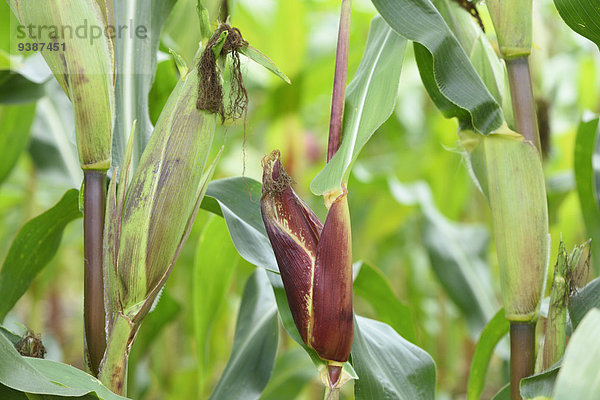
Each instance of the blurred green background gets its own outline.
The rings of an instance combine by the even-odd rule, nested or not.
[[[489,208],[470,177],[456,133],[457,122],[443,118],[430,101],[420,81],[411,46],[407,48],[396,109],[362,152],[351,175],[349,186],[355,261],[362,260],[382,270],[397,297],[408,306],[416,332],[416,344],[432,355],[438,367],[438,399],[463,399],[472,355],[481,328],[500,306],[497,266],[491,233]],[[288,173],[295,179],[295,189],[322,218],[326,212],[321,200],[310,193],[308,184],[324,166],[340,2],[335,0],[230,0],[231,24],[239,28],[247,41],[272,59],[292,79],[291,87],[255,64],[243,59],[243,70],[250,100],[247,121],[217,127],[217,142],[226,144],[215,178],[243,176],[261,180],[260,158],[274,149],[280,149]],[[225,221],[201,210],[191,235],[154,311],[143,324],[131,356],[129,396],[136,399],[169,399],[208,398],[230,355],[237,312],[244,284],[254,267],[236,255],[230,257],[235,270],[227,295],[214,314],[205,364],[207,380],[200,394],[198,385],[199,363],[194,335],[193,298],[194,266],[208,261],[210,256],[197,250],[204,228],[209,220],[225,229]],[[555,260],[560,234],[569,248],[587,239],[575,186],[573,170],[575,134],[584,109],[600,113],[600,59],[594,46],[571,31],[559,18],[551,0],[534,1],[534,48],[532,59],[534,90],[549,139],[545,162],[552,238],[551,267]],[[26,150],[0,188],[0,258],[4,258],[20,225],[55,204],[66,189],[80,187],[81,177],[74,149],[74,134],[70,104],[52,77],[35,83],[2,74],[0,78],[0,107],[18,107],[20,111],[13,130],[3,129],[1,133],[32,131]],[[60,250],[5,320],[5,325],[19,332],[26,327],[42,334],[49,358],[82,367],[83,248],[81,219],[66,228]],[[156,78],[150,96],[150,115],[154,124],[179,75],[169,51],[171,47],[190,62],[196,50],[200,36],[194,0],[179,0],[163,30]],[[263,399],[312,399],[321,396],[320,382],[309,357],[281,330],[277,363]],[[349,81],[360,62],[375,9],[368,0],[353,0]],[[484,398],[488,398],[507,381],[507,343],[501,343],[490,369]],[[361,296],[355,298],[355,308],[359,314],[383,320]],[[493,28],[484,6],[480,10],[489,37],[494,44]],[[0,1],[4,21],[9,17],[8,5]],[[217,1],[207,1],[212,15],[216,15]],[[0,126],[7,126],[7,113],[1,113]],[[351,399],[351,386],[343,394]]]

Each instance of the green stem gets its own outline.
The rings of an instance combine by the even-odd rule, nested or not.
[[[535,355],[535,323],[517,322],[510,322],[510,342],[511,348],[510,371],[510,400],[522,400],[520,393],[520,381],[524,378],[532,375],[534,371]]]
[[[330,387],[326,387],[325,389],[324,396],[324,400],[338,400],[339,398],[339,388],[337,388],[331,389]]]
[[[136,330],[133,323],[126,317],[119,312],[115,317],[112,330],[109,335],[106,353],[102,362],[99,377],[100,381],[107,387],[115,393],[126,397],[127,389],[127,369],[129,356]]]
[[[104,290],[102,269],[103,235],[106,194],[106,173],[102,171],[91,171],[84,171],[84,307],[84,322],[86,355],[91,373],[97,377],[100,362],[103,356],[106,344],[105,334]]]
[[[528,56],[526,56],[505,60],[507,68],[511,94],[516,130],[528,140],[533,143],[541,154],[541,149],[537,118],[535,101],[534,99]]]
[[[327,161],[328,163],[340,147],[342,133],[346,85],[347,81],[349,44],[351,12],[351,0],[342,0],[341,13],[339,26],[335,68],[334,82],[330,123]]]

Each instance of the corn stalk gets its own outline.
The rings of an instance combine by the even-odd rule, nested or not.
[[[520,134],[537,149],[538,155],[541,159],[541,147],[529,64],[532,42],[532,0],[488,0],[487,4],[497,35],[500,51],[505,61],[508,73],[516,131]],[[535,320],[525,322],[509,320],[511,324],[511,400],[521,400],[520,389],[520,383],[521,379],[533,374],[535,361]],[[545,197],[535,202],[527,203],[527,207],[533,208],[537,207],[546,209],[546,201]],[[529,276],[532,263],[524,263],[522,272],[518,272],[516,276]],[[512,201],[520,202],[525,200],[515,196]],[[543,174],[539,179],[544,183]]]
[[[73,104],[77,145],[81,167],[84,172],[84,252],[85,256],[84,291],[84,319],[86,355],[88,369],[96,376],[105,346],[104,329],[104,287],[102,279],[102,246],[106,185],[106,172],[110,166],[114,117],[115,76],[114,39],[105,34],[98,37],[71,35],[59,33],[59,37],[52,37],[52,30],[39,28],[32,40],[39,43],[64,42],[64,51],[50,51],[47,46],[41,52],[58,82]],[[88,25],[105,31],[108,26],[113,24],[113,5],[111,0],[51,0],[42,2],[29,0],[20,1],[10,0],[11,9],[22,25],[37,27],[57,27],[59,32],[65,28],[74,29],[79,26]]]

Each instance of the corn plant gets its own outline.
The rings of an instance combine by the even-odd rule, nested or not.
[[[597,278],[600,213],[595,165],[600,110],[597,51],[567,28],[600,45],[598,1],[554,0],[519,1],[413,0],[248,2],[229,0],[93,0],[6,0],[0,10],[10,23],[0,28],[0,253],[7,253],[0,271],[0,398],[77,397],[108,399],[356,399],[360,400],[501,399],[596,399],[600,390],[597,370],[600,282]],[[70,27],[78,34],[61,41],[51,27]],[[270,54],[278,65],[250,44]]]

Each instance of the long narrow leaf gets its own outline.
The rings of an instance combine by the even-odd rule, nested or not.
[[[360,400],[433,400],[435,396],[436,373],[433,359],[423,350],[407,341],[396,333],[389,325],[373,320],[358,316],[355,320],[355,337],[352,352],[352,361],[359,378],[355,383],[355,399]]]
[[[498,343],[509,331],[509,324],[504,315],[504,310],[500,309],[484,328],[478,342],[472,359],[467,390],[467,400],[478,400],[484,388],[486,375],[491,358]]]
[[[594,168],[593,162],[598,134],[598,128],[600,119],[596,117],[587,121],[582,121],[579,126],[577,132],[574,155],[574,164],[575,176],[577,187],[577,192],[588,236],[592,238],[591,246],[592,246],[593,263],[596,274],[600,273],[600,213],[598,193],[595,183]]]
[[[259,203],[261,195],[261,184],[253,179],[236,177],[214,181],[209,184],[206,195],[207,199],[202,203],[202,208],[222,216],[225,218],[230,234],[237,250],[242,257],[254,265],[262,267],[272,271],[278,272],[276,260],[265,230],[261,215]]]
[[[79,192],[73,189],[68,191],[56,205],[44,213],[26,223],[17,234],[11,246],[0,273],[0,320],[3,320],[6,315],[28,288],[33,280],[54,256],[60,243],[63,231],[67,224],[73,220],[81,217],[78,204],[79,198]]]
[[[569,312],[573,329],[576,329],[587,313],[594,308],[600,308],[600,278],[596,278],[585,286],[582,290],[578,291],[570,300],[569,305]]]
[[[148,97],[154,78],[156,66],[156,59],[161,29],[177,0],[131,0],[129,1],[114,1],[115,26],[131,26],[131,30],[141,26],[145,31],[146,35],[118,35],[115,41],[116,63],[118,73],[116,83],[116,121],[113,136],[113,159],[112,168],[120,167],[133,121],[137,120],[136,140],[133,161],[133,165],[135,169],[153,129],[149,116]],[[195,13],[194,9],[189,13]]]
[[[445,115],[458,117],[462,124],[469,125],[482,134],[490,134],[503,123],[503,115],[500,106],[485,86],[462,47],[440,14],[429,0],[371,0],[376,8],[390,26],[397,32],[406,38],[420,44],[421,51],[417,53],[417,60],[422,59],[420,66],[422,78],[431,96],[439,107],[437,99],[444,104]]]
[[[379,320],[388,324],[393,328],[403,337],[412,343],[416,343],[417,336],[414,321],[409,307],[400,301],[395,295],[387,278],[375,267],[363,262],[360,267],[358,274],[355,278],[353,288],[355,296],[358,296],[369,302],[377,314]]]
[[[600,21],[600,7],[597,0],[554,0],[554,3],[560,15],[571,29],[595,43],[598,46],[600,46],[600,26],[597,21]]]
[[[193,284],[194,302],[193,300],[195,334],[198,358],[200,391],[202,395],[204,382],[206,378],[209,356],[209,348],[208,343],[212,327],[226,298],[226,293],[232,278],[234,270],[240,259],[230,238],[224,221],[220,218],[213,217],[206,225],[200,238],[196,253],[196,257],[194,265]]]
[[[238,317],[232,354],[218,383],[210,397],[211,400],[249,400],[258,399],[269,381],[275,360],[278,338],[277,310],[275,300],[265,271],[260,269],[255,271],[246,284]]]
[[[0,335],[0,384],[20,392],[44,395],[51,395],[69,397],[76,397],[90,394],[99,399],[111,400],[126,399],[113,393],[105,387],[95,378],[78,369],[68,365],[48,360],[22,357],[15,349],[11,343],[4,335]]]
[[[5,180],[18,160],[21,154],[26,147],[29,141],[31,127],[35,111],[35,104],[27,105],[14,105],[10,106],[4,105],[0,105],[0,185]]]
[[[329,191],[339,189],[342,180],[347,181],[351,166],[361,150],[374,133],[391,115],[395,106],[406,45],[406,40],[395,32],[379,17],[375,17],[372,22],[364,54],[355,76],[347,89],[342,142],[336,154],[312,182],[311,189],[315,194],[319,195]]]

